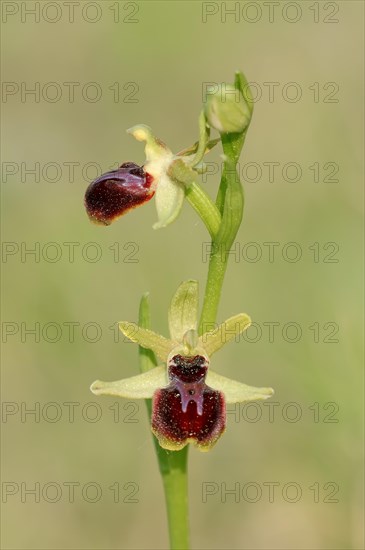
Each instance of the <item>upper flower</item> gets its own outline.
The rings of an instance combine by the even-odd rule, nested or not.
[[[110,171],[100,176],[88,186],[85,196],[85,207],[91,220],[99,224],[108,225],[130,210],[148,201],[155,195],[158,220],[153,227],[157,228],[164,227],[174,221],[181,209],[184,198],[184,185],[174,173],[182,175],[191,168],[187,167],[198,145],[192,148],[175,155],[171,151],[164,143],[153,135],[150,128],[144,125],[137,125],[127,131],[139,141],[145,141],[146,162],[142,167],[130,162],[124,163],[116,170]]]
[[[179,450],[191,441],[201,450],[209,450],[224,432],[226,419],[226,404],[266,399],[273,394],[273,389],[252,387],[219,375],[210,369],[210,357],[227,343],[247,329],[251,322],[250,318],[245,314],[239,314],[230,318],[213,330],[198,336],[197,330],[198,310],[198,283],[190,280],[180,285],[172,300],[168,316],[170,335],[170,339],[132,323],[122,321],[119,326],[124,335],[141,346],[151,350],[164,364],[142,374],[113,382],[94,381],[90,390],[97,395],[103,394],[131,398],[153,398],[152,430],[164,449]]]

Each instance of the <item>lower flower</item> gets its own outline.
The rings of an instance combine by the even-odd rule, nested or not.
[[[121,322],[119,326],[124,335],[144,348],[150,349],[164,364],[153,368],[142,374],[113,382],[94,381],[90,389],[96,395],[105,394],[133,399],[140,398],[153,398],[152,421],[151,428],[163,448],[170,450],[179,450],[189,443],[193,443],[202,451],[209,450],[217,441],[224,431],[226,422],[226,404],[266,399],[273,394],[273,389],[251,387],[240,382],[221,376],[210,369],[210,356],[249,327],[251,319],[245,314],[239,314],[230,318],[215,329],[200,336],[196,332],[198,312],[198,286],[196,281],[186,281],[180,285],[171,303],[169,314],[170,339],[132,323]]]

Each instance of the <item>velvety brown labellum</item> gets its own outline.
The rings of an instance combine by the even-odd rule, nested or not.
[[[118,169],[105,173],[92,182],[88,187],[85,194],[85,206],[90,219],[94,222],[99,224],[108,225],[118,218],[132,209],[150,200],[154,194],[154,189],[150,189],[154,178],[144,171],[143,167],[131,162],[128,162],[121,165]]]
[[[164,448],[179,449],[192,440],[199,446],[209,448],[215,443],[225,429],[225,401],[222,393],[213,389],[206,385],[205,380],[208,366],[207,361],[203,356],[187,357],[177,355],[172,358],[168,367],[168,373],[170,381],[169,386],[156,391],[153,400],[152,430]]]

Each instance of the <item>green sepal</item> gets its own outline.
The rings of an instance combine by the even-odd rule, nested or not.
[[[147,372],[131,377],[111,382],[96,381],[91,385],[90,390],[96,395],[109,395],[133,399],[143,399],[152,398],[155,391],[168,384],[166,368],[165,366],[160,366],[152,369]]]
[[[158,184],[156,190],[155,197],[155,201],[158,219],[158,220],[153,226],[154,230],[165,227],[174,221],[178,216],[182,207],[184,199],[184,187],[180,182],[174,181],[166,173],[162,173],[159,178]]]
[[[275,391],[271,388],[263,388],[253,387],[220,375],[209,369],[206,379],[206,384],[213,389],[222,392],[225,398],[226,404],[240,403],[258,400],[264,400],[272,396]]]
[[[168,314],[168,320],[171,339],[175,341],[182,342],[185,334],[191,330],[196,330],[198,318],[198,307],[199,303],[198,282],[194,280],[187,280],[180,284],[172,299]]]
[[[243,96],[249,109],[251,117],[254,109],[254,103],[253,96],[246,77],[241,71],[236,71],[234,84],[235,88],[239,90]]]

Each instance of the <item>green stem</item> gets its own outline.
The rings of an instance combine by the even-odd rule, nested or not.
[[[188,550],[190,546],[189,541],[188,506],[188,478],[187,469],[188,445],[180,451],[173,451],[168,454],[168,471],[162,474],[165,496],[169,529],[170,545],[170,550]]]
[[[221,216],[217,207],[214,203],[201,187],[195,182],[193,182],[185,187],[185,195],[188,201],[198,214],[206,226],[213,240],[217,236],[221,222]]]
[[[236,167],[246,134],[222,134],[222,144],[225,156],[224,167],[216,203],[218,208],[222,214],[222,220],[219,231],[212,240],[212,244],[206,288],[199,329],[200,335],[204,332],[207,324],[213,324],[216,320],[223,283],[229,257],[229,253],[242,220],[244,201],[243,190]]]
[[[206,226],[212,238],[215,238],[219,230],[221,222],[221,215],[216,205],[209,196],[195,180],[196,176],[196,172],[180,158],[174,161],[169,167],[168,174],[171,179],[184,187],[185,196],[188,201],[196,211]]]
[[[207,281],[202,312],[200,320],[199,331],[200,335],[206,332],[208,326],[215,322],[216,320],[224,277],[226,272],[228,256],[224,253],[223,249],[218,249],[217,247],[216,251],[212,252],[210,257]]]
[[[170,545],[170,550],[189,550],[188,496],[188,485],[187,468],[188,446],[179,451],[167,451],[160,446],[154,435],[153,436],[154,444],[164,488],[169,531]],[[139,363],[141,372],[146,372],[157,365],[156,357],[152,351],[145,348],[139,347]],[[139,326],[146,328],[150,328],[151,324],[150,319],[150,311],[148,293],[142,296],[139,311]],[[145,399],[149,420],[151,420],[152,408],[152,399]]]

